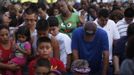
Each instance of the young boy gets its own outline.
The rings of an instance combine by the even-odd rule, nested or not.
[[[68,70],[70,67],[70,60],[71,62],[70,54],[72,53],[71,48],[71,38],[66,34],[59,32],[60,28],[59,27],[58,19],[56,17],[52,16],[50,16],[47,21],[48,21],[50,28],[49,30],[51,34],[55,37],[59,44],[60,48],[60,60],[64,63],[64,67],[65,65]]]
[[[45,74],[49,73],[51,66],[51,65],[48,59],[38,59],[35,66],[35,75],[47,75]]]
[[[59,60],[56,58],[52,58],[51,56],[53,49],[51,42],[51,40],[47,37],[40,37],[37,41],[37,53],[38,51],[37,55],[38,54],[37,58],[30,62],[29,67],[29,75],[34,75],[35,69],[34,67],[37,62],[37,60],[41,58],[48,59],[50,61],[51,65],[51,69],[54,70],[58,70],[62,72],[65,72],[64,64]]]

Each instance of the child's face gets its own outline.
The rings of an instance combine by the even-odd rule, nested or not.
[[[59,30],[60,29],[56,26],[52,27],[51,26],[49,30],[52,35],[55,36],[58,34]]]
[[[38,50],[37,48],[39,56],[42,58],[49,58],[49,57],[52,52],[52,48],[51,43],[47,42],[43,42],[38,45]]]
[[[17,36],[19,41],[21,42],[25,42],[27,38],[25,35],[18,34]]]
[[[35,75],[47,75],[48,71],[49,73],[49,68],[45,67],[42,67],[40,66],[36,68],[36,70]]]
[[[0,41],[3,43],[8,43],[9,39],[9,31],[8,30],[4,28],[5,29],[1,29],[0,32]]]

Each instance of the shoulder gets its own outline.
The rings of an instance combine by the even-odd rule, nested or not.
[[[133,71],[134,71],[134,59],[126,59],[122,62],[121,67],[121,72],[124,72],[128,70],[130,71],[128,72]]]
[[[73,32],[81,32],[83,28],[84,27],[80,27],[76,28]]]
[[[97,28],[97,31],[95,31],[99,34],[106,35],[107,34],[106,31],[101,28]]]
[[[28,67],[29,65],[29,68],[35,67],[34,66],[36,63],[37,59],[33,59],[29,64]]]
[[[30,42],[27,41],[23,44],[27,45],[30,45]]]
[[[122,62],[122,66],[125,65],[133,65],[134,67],[134,60],[130,59],[126,59]]]
[[[114,23],[115,25],[115,22],[113,20],[109,19],[108,20],[109,23]]]
[[[124,17],[123,19],[118,21],[116,24],[118,26],[124,24],[125,24],[125,22]]]
[[[61,17],[61,14],[60,14],[55,17],[59,18]]]
[[[70,38],[67,34],[63,33],[59,33],[59,36],[65,38]]]

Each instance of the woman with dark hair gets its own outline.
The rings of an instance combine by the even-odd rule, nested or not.
[[[126,48],[126,57],[127,57],[123,62],[121,65],[121,75],[134,75],[134,36],[133,36],[128,40]]]

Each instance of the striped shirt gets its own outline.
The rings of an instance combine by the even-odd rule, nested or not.
[[[117,22],[117,25],[116,23],[120,36],[120,37],[127,36],[127,31],[128,25],[125,20],[125,18],[123,18],[123,19]],[[132,21],[133,23],[134,21],[134,20]]]

